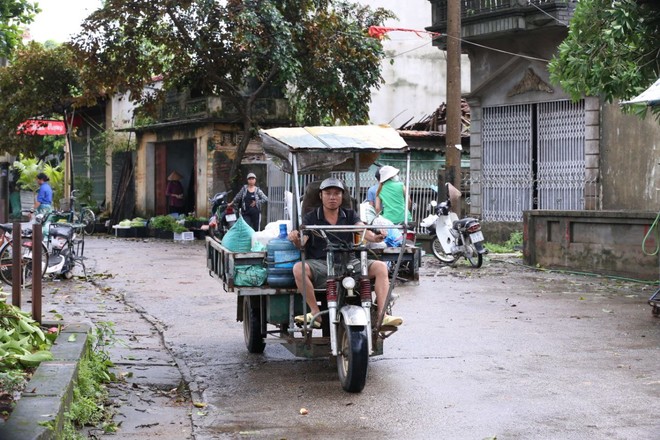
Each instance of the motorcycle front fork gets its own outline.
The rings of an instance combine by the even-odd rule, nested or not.
[[[326,292],[330,330],[330,340],[333,357],[338,355],[337,333],[338,315],[338,289],[334,266],[334,254],[332,250],[328,250],[327,257],[328,276],[326,284]],[[371,298],[371,283],[368,276],[367,253],[366,249],[360,252],[361,271],[358,288],[360,293],[361,305],[364,310],[367,322],[366,328],[368,341],[368,347],[369,353],[372,353],[371,310],[372,303]]]

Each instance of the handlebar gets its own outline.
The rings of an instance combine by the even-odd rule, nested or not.
[[[301,225],[300,230],[325,230],[335,232],[358,232],[366,229],[369,230],[394,229],[402,230],[406,229],[409,230],[414,228],[413,223],[408,223],[407,227],[404,225]]]

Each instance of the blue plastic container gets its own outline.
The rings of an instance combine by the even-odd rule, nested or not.
[[[267,282],[270,287],[281,288],[295,287],[295,281],[292,270],[295,263],[301,259],[300,252],[287,237],[287,228],[285,224],[281,224],[279,236],[269,241],[267,245],[267,265],[268,269],[267,276]]]

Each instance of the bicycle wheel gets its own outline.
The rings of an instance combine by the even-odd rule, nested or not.
[[[0,277],[5,284],[11,285],[11,280],[13,260],[13,253],[11,247],[11,241],[6,241],[0,249]],[[11,249],[7,250],[8,246]]]
[[[33,266],[34,264],[32,256],[32,242],[30,238],[22,239],[22,245],[20,250],[21,254],[21,284],[23,288],[27,288],[32,285],[33,275]],[[8,242],[0,249],[0,276],[4,282],[9,285],[13,285],[13,261],[14,249],[13,242]],[[45,244],[41,243],[42,250],[41,267],[41,273],[43,278],[48,266],[48,251]]]
[[[94,213],[91,209],[87,208],[83,208],[81,211],[81,222],[84,226],[83,229],[85,234],[90,235],[94,233],[96,219]]]

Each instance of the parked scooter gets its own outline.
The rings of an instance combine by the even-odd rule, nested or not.
[[[62,217],[62,213],[52,212],[46,215],[38,214],[35,219],[37,222],[42,224],[44,233],[44,242],[48,250],[48,262],[44,275],[61,276],[66,279],[71,279],[76,262],[76,248],[74,243],[76,236],[76,230],[74,226],[68,223],[62,223],[56,222],[57,217]]]
[[[75,231],[73,226],[69,224],[50,223],[49,228],[48,240],[49,242],[49,251],[48,265],[46,269],[46,275],[61,276],[66,279],[73,278],[73,270],[76,263],[76,257],[74,245]]]
[[[472,267],[478,268],[482,266],[484,254],[488,252],[483,245],[484,238],[479,221],[471,216],[459,220],[458,216],[451,211],[452,199],[456,205],[461,196],[461,192],[452,185],[447,183],[447,200],[439,204],[435,201],[430,202],[435,213],[425,218],[419,225],[427,228],[431,233],[437,235],[432,244],[432,252],[443,264],[454,265],[461,257],[465,257],[470,263]]]
[[[228,207],[228,197],[231,191],[225,191],[214,195],[209,201],[211,204],[211,214],[209,222],[209,230],[212,236],[218,239],[222,239],[228,230],[233,226],[237,219],[237,215],[233,207]]]

